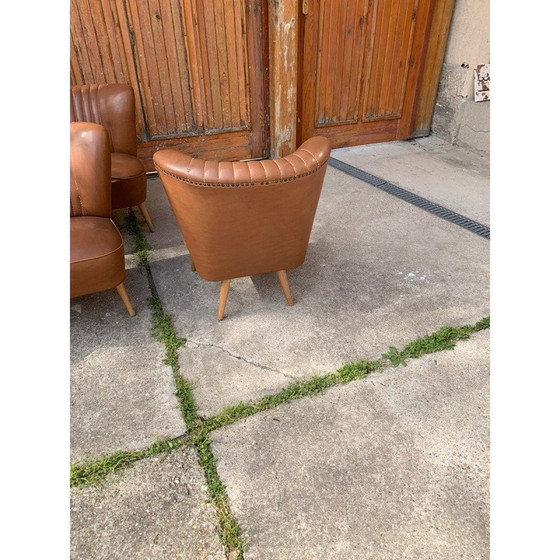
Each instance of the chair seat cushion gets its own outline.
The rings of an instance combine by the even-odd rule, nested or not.
[[[146,173],[143,165],[139,159],[129,154],[115,153],[111,153],[111,178],[114,180],[130,179]]]
[[[121,234],[111,219],[102,217],[86,216],[79,216],[70,218],[70,246],[71,298],[112,288],[123,282],[125,277],[124,256],[124,248]]]

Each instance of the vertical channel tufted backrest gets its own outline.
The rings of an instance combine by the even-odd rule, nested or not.
[[[227,162],[207,161],[191,157],[175,150],[167,149],[156,152],[154,162],[160,176],[187,247],[202,278],[217,281],[299,267],[304,261],[330,153],[329,141],[323,137],[315,137],[306,141],[293,154],[272,160],[244,162]]]
[[[127,84],[88,84],[90,85],[71,86],[70,121],[74,122],[78,121],[95,123],[103,125],[109,133],[110,145],[110,151],[137,156],[135,103],[133,88]]]

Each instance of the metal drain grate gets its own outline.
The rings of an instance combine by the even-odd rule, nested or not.
[[[473,220],[430,201],[373,175],[332,157],[330,157],[328,163],[333,167],[414,205],[487,239],[490,239],[490,228]]]

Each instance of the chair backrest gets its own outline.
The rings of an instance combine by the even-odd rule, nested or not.
[[[98,124],[86,122],[75,122],[70,124],[70,217],[83,216],[111,217],[111,178],[109,141],[108,134],[105,128]]]
[[[89,85],[71,86],[70,122],[91,122],[103,125],[109,133],[110,145],[110,151],[137,156],[136,127],[136,121],[134,92],[131,86],[127,84],[87,84]]]
[[[330,152],[329,141],[323,137],[315,137],[306,141],[292,155],[272,160],[244,162],[220,162],[197,159],[170,149],[159,150],[154,156],[154,163],[159,173],[185,242],[200,276],[215,281],[294,268],[301,265],[304,260],[326,170],[326,165]]]

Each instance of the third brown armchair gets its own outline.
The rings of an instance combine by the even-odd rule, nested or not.
[[[146,173],[142,163],[137,157],[135,100],[132,87],[127,84],[90,84],[71,87],[71,97],[70,116],[71,122],[91,122],[104,126],[109,134],[111,157],[111,201],[113,209],[137,206],[151,231],[153,231],[153,225],[145,203],[147,187]]]
[[[94,123],[79,122],[70,124],[70,294],[72,298],[111,289],[115,287],[131,316],[135,315],[135,311],[130,302],[124,283],[126,275],[123,241],[122,236],[111,218],[111,189],[109,139],[105,127]]]
[[[329,141],[323,137],[315,137],[306,141],[291,155],[271,160],[243,162],[207,161],[191,157],[175,150],[166,149],[156,152],[154,160],[193,263],[199,275],[206,280],[221,281],[218,320],[223,318],[231,279],[270,272],[277,272],[289,306],[293,303],[286,272],[301,265],[304,261],[330,153]]]

